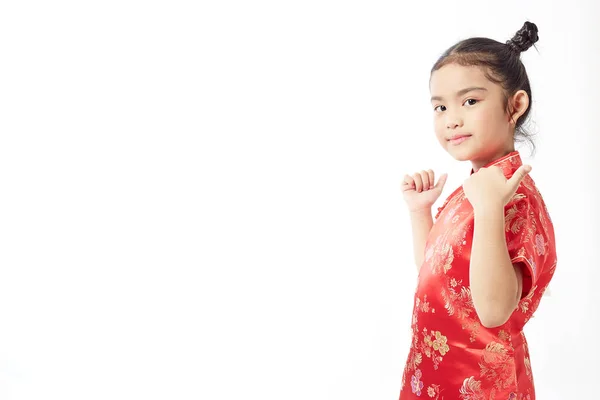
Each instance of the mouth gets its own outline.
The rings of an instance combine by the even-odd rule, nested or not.
[[[471,135],[456,135],[449,139],[447,139],[450,144],[456,145],[461,143],[468,139]]]

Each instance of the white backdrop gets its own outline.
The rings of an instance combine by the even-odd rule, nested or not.
[[[537,155],[529,159],[529,149],[518,147],[549,207],[556,231],[558,263],[550,297],[544,297],[537,313],[526,328],[539,400],[596,398],[598,372],[598,221],[598,110],[600,106],[598,5],[590,1],[552,3],[547,1],[464,2],[322,1],[195,2],[191,1],[7,2],[0,9],[1,103],[0,134],[0,399],[19,399],[299,399],[396,399],[410,343],[410,321],[416,278],[408,215],[399,189],[402,176],[428,167],[450,176],[436,207],[469,175],[471,164],[455,162],[435,141],[428,89],[429,69],[447,47],[468,36],[486,36],[505,42],[528,20],[538,24],[540,42],[522,55],[532,83]]]

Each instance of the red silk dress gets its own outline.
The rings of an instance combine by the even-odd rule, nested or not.
[[[505,207],[505,238],[512,263],[521,263],[523,274],[523,294],[518,306],[505,324],[495,328],[484,327],[477,315],[472,302],[469,281],[469,267],[474,219],[473,209],[460,186],[445,201],[439,209],[426,243],[424,260],[419,273],[412,318],[412,341],[403,374],[399,399],[472,400],[535,400],[535,393],[530,358],[523,328],[536,309],[554,273],[557,261],[553,225],[541,195],[530,175],[525,175],[514,196]],[[484,166],[499,166],[508,180],[522,164],[518,151],[514,151]]]

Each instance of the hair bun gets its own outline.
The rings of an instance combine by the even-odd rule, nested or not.
[[[514,35],[512,39],[508,40],[506,43],[511,49],[517,53],[525,51],[531,47],[535,43],[539,40],[537,27],[533,22],[526,21],[521,29]]]

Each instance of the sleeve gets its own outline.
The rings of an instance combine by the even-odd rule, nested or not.
[[[517,192],[511,201],[505,208],[505,230],[507,247],[512,264],[521,263],[523,274],[523,285],[522,298],[528,295],[532,287],[536,285],[546,261],[548,244],[548,236],[544,229],[539,216],[537,202],[532,198],[530,194]]]

